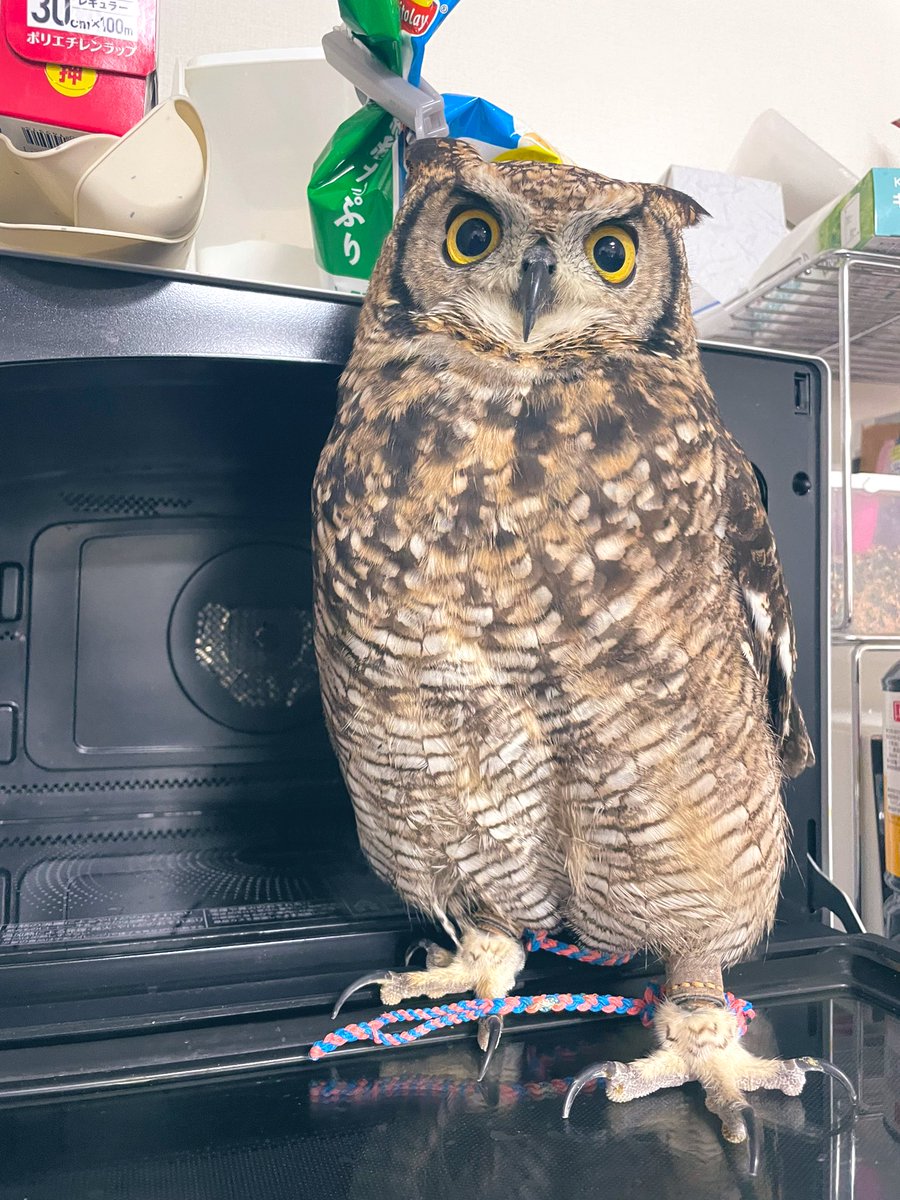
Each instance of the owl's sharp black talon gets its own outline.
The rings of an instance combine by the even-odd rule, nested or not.
[[[811,1057],[804,1057],[796,1060],[797,1065],[808,1072],[817,1072],[822,1073],[841,1083],[848,1092],[853,1108],[857,1108],[858,1102],[857,1093],[854,1084],[843,1071],[830,1061]]]
[[[747,1133],[748,1153],[749,1160],[748,1167],[750,1177],[756,1177],[758,1173],[762,1147],[762,1140],[761,1133],[754,1109],[748,1104],[743,1107],[741,1113]]]
[[[574,1078],[566,1095],[562,1115],[565,1120],[569,1117],[575,1099],[582,1089],[590,1083],[598,1079],[608,1079],[610,1071],[614,1064],[610,1063],[601,1063],[586,1068]]]
[[[411,944],[404,953],[404,966],[408,968],[414,956],[419,950],[423,950],[427,952],[432,944],[427,938],[420,938]]]
[[[332,1020],[336,1019],[347,999],[357,991],[376,983],[383,983],[388,973],[382,970],[375,970],[366,973],[345,988],[340,995],[332,1011]]]
[[[500,1041],[503,1029],[503,1017],[495,1014],[486,1018],[483,1024],[487,1032],[482,1065],[478,1077],[478,1082],[483,1082],[494,1054]]]

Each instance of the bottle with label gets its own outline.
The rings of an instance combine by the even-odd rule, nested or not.
[[[889,895],[884,906],[885,936],[900,938],[900,661],[882,678],[883,702],[883,736],[885,881]]]

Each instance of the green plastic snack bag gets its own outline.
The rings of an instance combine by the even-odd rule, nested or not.
[[[339,127],[315,163],[307,191],[318,262],[329,286],[342,291],[363,293],[400,199],[402,176],[402,125],[371,101]],[[432,0],[339,0],[340,15],[347,26],[389,69],[415,83],[419,82],[424,44],[459,0]]]
[[[377,104],[369,103],[341,124],[317,160],[308,189],[318,262],[328,276],[328,283],[340,291],[363,292],[393,219],[395,209],[396,147],[401,125]]]
[[[339,8],[342,19],[348,28],[363,40],[364,44],[387,66],[397,74],[401,74],[401,37],[400,8],[396,0],[340,0]]]
[[[307,190],[317,259],[327,285],[343,292],[363,293],[398,207],[405,182],[404,156],[405,134],[403,125],[372,100],[339,127],[315,163]],[[340,13],[347,27],[388,69],[419,86],[425,44],[460,0],[339,0]],[[444,116],[451,136],[466,138],[488,159],[537,158],[543,161],[561,161],[559,154],[535,133],[521,129],[510,114],[481,98],[463,95],[444,94]]]

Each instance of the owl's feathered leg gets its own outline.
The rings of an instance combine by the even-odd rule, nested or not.
[[[605,1079],[608,1099],[621,1103],[691,1081],[700,1082],[706,1093],[706,1107],[721,1119],[724,1138],[733,1143],[749,1142],[751,1174],[755,1175],[762,1147],[753,1111],[743,1093],[760,1089],[779,1090],[790,1096],[800,1095],[809,1071],[825,1072],[845,1084],[854,1106],[857,1098],[852,1083],[838,1068],[823,1060],[808,1058],[783,1060],[756,1058],[740,1044],[737,1017],[724,1005],[721,968],[678,960],[667,967],[666,999],[658,1004],[652,1027],[660,1048],[647,1057],[630,1064],[607,1062],[585,1069],[573,1082],[565,1102],[563,1116],[568,1117],[576,1095],[590,1080]]]
[[[492,999],[505,996],[514,988],[516,977],[525,965],[525,952],[521,938],[491,930],[469,928],[462,932],[457,950],[451,951],[432,943],[421,944],[426,951],[425,970],[369,972],[349,986],[340,996],[331,1015],[335,1018],[348,998],[362,987],[378,983],[382,1002],[392,1009],[404,1000],[424,996],[436,999],[449,995],[471,991],[478,999]],[[502,1033],[502,1017],[492,1016],[479,1023],[478,1042],[485,1054],[479,1078],[483,1078]],[[418,942],[410,951],[420,948]]]

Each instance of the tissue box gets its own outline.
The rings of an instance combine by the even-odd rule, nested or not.
[[[717,306],[743,291],[753,273],[785,236],[786,228],[781,188],[777,183],[698,168],[671,166],[664,177],[663,184],[688,193],[711,214],[698,225],[683,231],[691,282],[692,309],[696,313]]]
[[[0,130],[18,150],[49,150],[82,133],[123,134],[143,118],[152,103],[155,79],[156,41],[156,0],[0,0]]]

